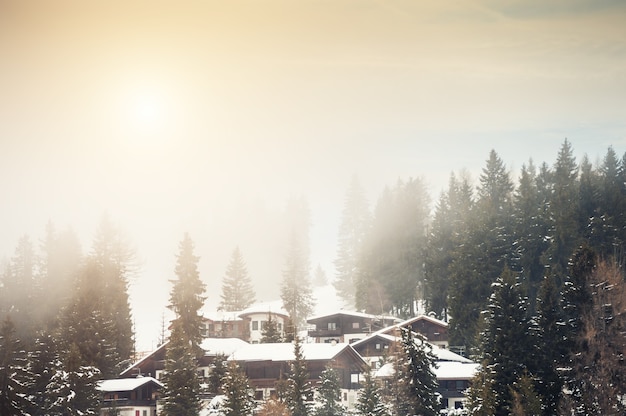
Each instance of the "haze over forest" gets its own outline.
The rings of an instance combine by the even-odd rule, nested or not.
[[[261,300],[278,299],[278,288],[264,282],[280,280],[289,226],[286,210],[290,200],[306,199],[311,213],[311,267],[321,266],[332,279],[339,221],[346,191],[353,175],[358,177],[373,208],[384,187],[412,177],[423,177],[435,202],[452,172],[466,171],[476,180],[492,148],[497,151],[515,180],[523,162],[553,163],[566,136],[578,160],[586,153],[595,165],[611,144],[619,156],[626,148],[626,7],[620,1],[510,1],[470,0],[453,5],[407,1],[388,2],[368,1],[269,1],[99,2],[59,1],[44,3],[0,0],[0,166],[1,220],[0,257],[9,260],[21,235],[28,234],[36,245],[50,220],[61,230],[70,225],[88,252],[98,224],[105,214],[124,231],[136,251],[140,266],[129,289],[140,349],[151,349],[159,334],[161,314],[165,313],[178,243],[187,231],[195,242],[200,261],[200,274],[208,287],[207,309],[219,302],[219,288],[233,248],[239,244]]]

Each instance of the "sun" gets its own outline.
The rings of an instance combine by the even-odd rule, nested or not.
[[[155,133],[160,131],[164,127],[166,120],[166,104],[164,99],[161,95],[154,91],[141,91],[133,93],[129,98],[126,111],[130,125],[136,132],[143,133]]]

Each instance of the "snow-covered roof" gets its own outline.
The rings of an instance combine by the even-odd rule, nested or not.
[[[468,380],[474,377],[481,364],[470,362],[437,361],[437,368],[433,369],[438,380],[457,379],[464,379]]]
[[[262,314],[269,313],[281,315],[287,317],[288,313],[283,307],[282,300],[278,300],[276,301],[270,302],[256,303],[245,309],[239,312],[239,316],[243,316],[253,314]]]
[[[453,352],[447,349],[440,347],[436,345],[427,343],[431,346],[433,355],[434,354],[438,361],[458,362],[463,363],[473,363],[473,361],[467,358]]]
[[[479,364],[471,362],[436,361],[436,366],[433,370],[437,380],[468,380],[474,377],[480,366]],[[387,363],[375,372],[375,378],[388,378],[393,376],[395,372],[392,363]]]
[[[330,312],[319,315],[313,316],[307,319],[307,321],[312,321],[332,316],[337,315],[343,315],[375,320],[378,319],[392,320],[396,322],[400,322],[400,319],[390,316],[369,314],[360,312],[344,310],[338,309],[340,310],[335,310]]]
[[[405,326],[413,323],[420,320],[425,320],[440,326],[444,327],[448,327],[448,323],[444,321],[435,318],[428,315],[418,315],[418,316],[411,318],[408,319],[399,323],[398,326]]]
[[[206,338],[201,341],[200,347],[205,351],[205,355],[212,355],[223,354],[227,356],[231,355],[234,352],[250,344],[238,338]]]
[[[164,386],[157,380],[151,377],[137,377],[135,378],[111,379],[107,380],[103,380],[99,382],[98,387],[99,390],[105,392],[114,392],[131,391],[136,389],[148,383],[154,383],[160,387]]]
[[[238,316],[241,314],[241,311],[223,311],[212,311],[208,312],[204,311],[203,314],[203,318],[216,322],[224,322],[239,321],[242,319]]]
[[[291,361],[295,360],[294,351],[294,345],[291,343],[264,343],[260,344],[250,344],[236,351],[227,360],[244,361]],[[306,360],[328,360],[332,359],[347,348],[353,349],[346,343],[306,343],[302,345],[302,354]]]
[[[129,371],[136,367],[140,367],[142,363],[152,358],[159,351],[164,348],[169,342],[170,341],[166,341],[166,342],[157,347],[157,349],[146,355],[139,360],[133,363],[127,368],[120,373],[121,374],[127,373]]]

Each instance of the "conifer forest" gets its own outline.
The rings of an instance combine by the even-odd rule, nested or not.
[[[463,173],[462,168],[450,174],[448,184],[438,195],[428,195],[428,178],[402,178],[382,189],[376,201],[368,201],[357,176],[348,184],[340,219],[332,271],[317,273],[320,281],[328,280],[349,310],[408,319],[422,312],[449,323],[450,347],[481,365],[467,392],[466,415],[617,415],[626,413],[626,173],[626,157],[609,147],[597,161],[574,157],[574,144],[565,139],[551,161],[529,160],[513,173],[493,149],[485,158],[484,166],[477,179]],[[129,280],[141,267],[132,249],[112,220],[104,215],[91,244],[83,245],[70,228],[58,230],[53,221],[42,225],[43,238],[21,237],[0,270],[0,415],[95,415],[100,413],[99,380],[115,378],[137,358],[133,312],[128,293]],[[198,258],[209,254],[195,251],[193,230],[188,230],[171,256],[169,304],[161,305],[176,317],[165,324],[169,345],[166,367],[163,415],[197,415],[202,388],[196,381],[195,361],[202,353],[200,323],[204,301],[210,297],[225,310],[243,310],[256,300],[242,250],[236,247],[222,276],[206,276],[198,267]],[[267,414],[314,415],[347,414],[335,403],[337,378],[330,369],[325,372],[320,406],[313,409],[300,399],[308,394],[305,371],[296,361],[282,397],[259,410],[250,396],[245,375],[232,363],[220,369],[221,376],[209,385],[214,392],[227,392],[228,415]],[[404,353],[396,398],[407,398],[384,406],[385,395],[368,376],[362,386],[364,393],[354,411],[356,415],[382,415],[437,414],[436,386],[429,368],[430,358],[407,333],[403,335]],[[308,228],[301,226],[291,228],[283,268],[268,281],[280,281],[272,290],[290,315],[291,336],[298,353],[302,341],[298,335],[314,307],[311,289],[316,284],[309,272]],[[206,293],[206,281],[222,281],[222,294]],[[265,338],[270,343],[281,340],[270,320]]]

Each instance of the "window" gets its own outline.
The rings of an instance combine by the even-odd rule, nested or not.
[[[282,330],[282,323],[278,323],[278,331],[281,332]]]
[[[143,410],[142,414],[144,415],[142,416],[147,416],[147,410]]]
[[[455,401],[454,404],[454,408],[457,409],[462,409],[463,407],[463,402],[461,401]]]
[[[443,409],[447,409],[449,406],[449,402],[448,398],[442,398],[441,407]]]
[[[263,320],[262,322],[261,320],[261,329],[264,330],[266,329],[267,321]]]
[[[254,399],[257,400],[263,400],[263,390],[256,390],[254,395]]]
[[[352,328],[355,329],[359,329],[360,327],[360,326],[359,322],[353,322],[352,324]]]
[[[252,321],[252,330],[255,331],[259,329],[259,321]]]
[[[380,350],[381,349],[381,345],[382,344],[379,343],[375,344],[375,348],[376,350]]]
[[[338,329],[336,327],[336,323],[334,322],[329,322],[328,325],[328,330],[334,330]]]

